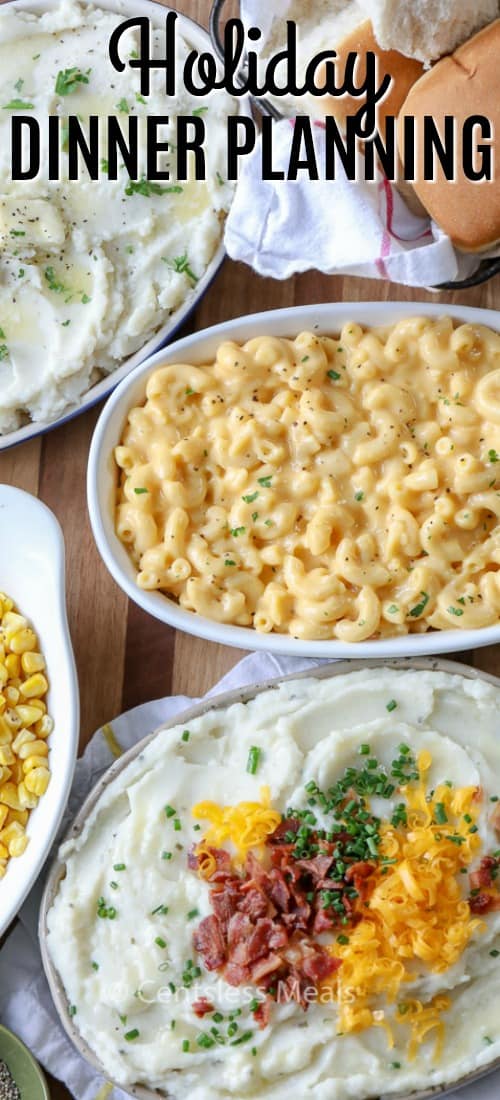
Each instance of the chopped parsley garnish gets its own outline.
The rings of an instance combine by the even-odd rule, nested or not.
[[[272,479],[272,475],[268,475],[268,476],[260,478],[257,479],[259,484],[260,485],[265,488],[270,488],[271,486]]]
[[[361,491],[357,491],[355,495],[355,501],[359,502],[363,501],[364,497],[364,492]]]
[[[88,85],[89,81],[90,68],[84,72],[75,67],[67,69],[59,71],[56,79],[55,88],[56,95],[62,96],[66,96],[74,92],[79,84],[84,84]]]
[[[327,371],[327,375],[331,380],[335,381],[340,380],[341,376],[340,373],[332,369]]]
[[[3,361],[9,357],[9,350],[7,344],[3,343],[0,346],[0,361]]]
[[[415,618],[422,615],[428,603],[430,598],[427,593],[422,591],[420,594],[421,596],[421,602],[414,606],[409,612],[410,616]]]
[[[129,180],[125,190],[125,195],[130,196],[137,194],[147,197],[151,197],[154,195],[161,195],[173,193],[182,193],[183,189],[180,185],[173,185],[164,187],[157,183],[148,180],[144,177],[137,181]]]
[[[97,903],[97,916],[102,919],[107,919],[112,920],[116,919],[117,913],[116,909],[112,906],[108,906],[104,898],[100,897]]]
[[[128,114],[130,113],[130,108],[128,103],[125,98],[121,98],[117,104],[115,105],[115,109],[121,113]]]
[[[53,266],[48,266],[44,272],[44,276],[49,289],[55,293],[64,294],[68,294],[68,287],[58,279],[55,274]]]
[[[186,251],[183,255],[176,257],[172,260],[162,256],[163,261],[177,273],[180,274],[186,274],[191,281],[195,283],[199,282],[198,278],[193,271],[190,265],[187,253]]]
[[[236,566],[236,562],[234,560],[230,559],[225,559],[224,563],[226,567],[227,566]]]
[[[140,1033],[138,1029],[134,1028],[124,1034],[124,1039],[128,1042],[134,1041],[139,1037]]]
[[[199,916],[199,911],[196,907],[187,913],[187,919],[191,921],[192,920]]]
[[[451,606],[447,608],[448,612],[448,613],[456,617],[461,617],[464,613],[463,609],[454,607],[455,606]]]
[[[18,98],[14,98],[1,109],[6,110],[34,110],[34,103],[24,101]]]
[[[495,463],[499,461],[499,456],[495,449],[490,449],[488,452],[488,459],[490,463]]]
[[[242,527],[233,528],[230,532],[233,537],[238,537],[246,533],[246,529],[243,525]]]
[[[256,746],[252,746],[249,752],[246,769],[249,774],[255,775],[258,769],[260,763],[261,755],[261,749]]]
[[[260,492],[256,491],[254,493],[242,496],[243,503],[244,502],[250,504],[254,502],[258,497]]]

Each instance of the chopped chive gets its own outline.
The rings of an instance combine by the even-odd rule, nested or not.
[[[259,767],[261,755],[261,749],[256,746],[252,746],[249,752],[246,769],[249,774],[254,775],[256,774]]]

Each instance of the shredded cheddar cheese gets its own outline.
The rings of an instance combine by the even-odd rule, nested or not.
[[[270,807],[270,789],[265,786],[260,789],[261,802],[242,802],[232,806],[221,806],[214,802],[208,801],[196,804],[192,809],[192,815],[197,819],[208,821],[209,827],[204,837],[205,844],[219,846],[228,841],[234,845],[239,860],[243,861],[250,850],[254,848],[260,849],[282,820],[282,815]],[[204,877],[208,877],[211,873],[205,858],[205,863]],[[206,858],[207,852],[202,843],[199,848],[197,854],[202,850]]]
[[[420,782],[402,789],[407,805],[407,824],[404,829],[385,826],[382,833],[381,860],[374,874],[373,891],[362,918],[349,935],[346,946],[332,945],[331,952],[342,959],[342,965],[334,977],[340,1009],[340,1032],[355,1032],[384,1022],[384,1014],[372,1007],[375,999],[383,994],[390,1003],[396,1000],[404,984],[415,980],[415,964],[422,961],[432,972],[443,972],[458,960],[475,932],[484,927],[483,922],[472,915],[457,878],[462,869],[470,864],[481,846],[481,840],[474,826],[479,810],[476,787],[456,789],[442,784],[430,796],[427,792],[426,776],[432,762],[429,753],[421,753],[418,762]],[[409,1056],[414,1057],[417,1049],[431,1031],[436,1031],[436,1056],[443,1036],[440,1014],[449,1005],[446,997],[439,997],[426,1006],[415,1000],[407,1002],[410,1013],[399,1020],[411,1025]]]

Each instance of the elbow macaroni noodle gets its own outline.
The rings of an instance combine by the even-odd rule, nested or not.
[[[221,343],[214,362],[205,366],[178,364],[158,368],[148,379],[145,405],[132,409],[115,455],[120,474],[115,528],[137,567],[140,587],[170,594],[184,608],[220,622],[289,634],[301,639],[339,639],[346,642],[438,629],[486,627],[500,621],[500,336],[486,327],[413,317],[386,328],[369,330],[347,323],[337,339],[304,331],[294,340],[258,336],[245,344]]]

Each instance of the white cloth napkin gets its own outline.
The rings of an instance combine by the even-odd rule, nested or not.
[[[225,243],[229,256],[251,265],[260,275],[283,279],[314,268],[328,274],[355,275],[388,280],[415,287],[429,287],[467,277],[478,268],[479,257],[457,252],[449,239],[430,218],[417,217],[409,210],[397,189],[382,176],[372,183],[348,181],[342,166],[338,165],[338,179],[311,181],[305,173],[296,181],[263,181],[262,176],[262,143],[259,139],[253,153],[243,159],[235,196],[226,224]],[[267,37],[275,16],[287,17],[292,0],[276,0],[272,6],[268,0],[243,0],[241,7],[246,25],[258,25]],[[273,123],[273,168],[287,171],[293,131],[293,119],[284,119]],[[319,122],[313,127],[318,168],[321,175],[324,162],[325,132],[323,126]]]
[[[20,912],[20,919],[0,952],[0,1022],[20,1036],[46,1069],[55,1077],[64,1081],[75,1100],[130,1100],[129,1094],[118,1088],[107,1090],[105,1080],[77,1053],[60,1025],[43,971],[37,936],[38,911],[45,878],[43,873]],[[197,701],[178,695],[142,705],[114,720],[111,726],[121,747],[126,750],[147,734]],[[208,693],[209,697],[252,683],[313,668],[322,662],[260,654],[252,654],[241,661]],[[60,833],[65,833],[89,791],[112,762],[111,752],[100,729],[94,736],[77,765],[67,812]],[[497,1100],[500,1093],[500,1073],[496,1073],[481,1082],[450,1096],[449,1100]]]

